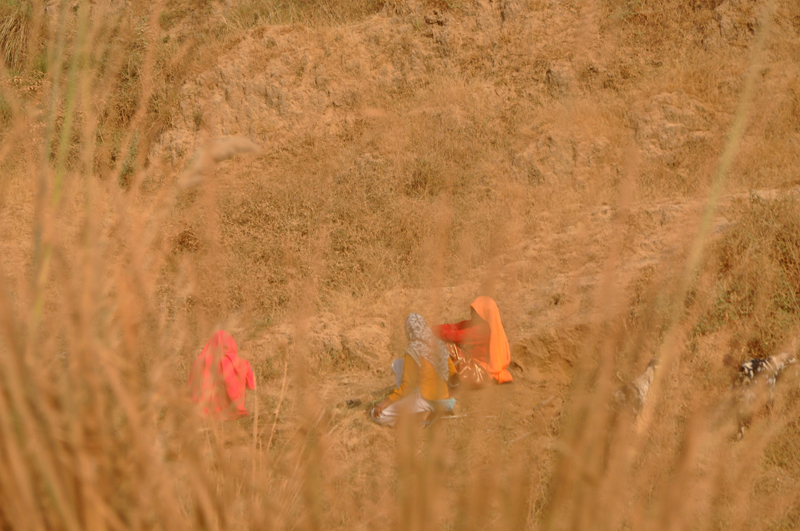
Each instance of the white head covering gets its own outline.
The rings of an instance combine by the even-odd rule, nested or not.
[[[448,353],[445,344],[435,337],[422,316],[416,313],[412,313],[407,316],[405,326],[405,330],[409,343],[406,353],[412,357],[419,367],[423,358],[433,366],[437,373],[443,380],[447,381],[449,377],[448,363]]]

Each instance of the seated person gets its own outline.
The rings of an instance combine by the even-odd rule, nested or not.
[[[248,361],[238,358],[236,342],[228,332],[220,330],[215,332],[193,364],[188,382],[193,402],[201,405],[203,414],[214,418],[233,419],[247,415],[245,404],[245,389],[255,389],[254,374]]]
[[[448,352],[456,367],[460,380],[476,385],[480,385],[491,379],[498,383],[504,383],[513,381],[512,375],[507,369],[510,363],[510,347],[500,317],[498,307],[492,299],[486,296],[480,296],[471,305],[471,319],[452,324],[444,324],[435,328],[436,335],[444,341],[449,342]]]
[[[396,380],[396,388],[392,394],[371,410],[371,416],[378,424],[394,426],[400,414],[423,414],[425,420],[431,412],[440,409],[451,411],[455,404],[455,400],[450,398],[447,383],[450,376],[455,371],[444,344],[435,338],[422,316],[412,312],[406,319],[405,329],[409,344],[403,360],[397,359],[392,365]]]

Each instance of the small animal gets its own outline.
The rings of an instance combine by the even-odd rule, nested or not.
[[[787,366],[796,362],[796,357],[788,352],[783,352],[774,356],[769,356],[765,358],[756,358],[750,359],[742,363],[739,367],[740,378],[748,384],[752,384],[757,377],[761,376],[765,377],[768,386],[773,390],[780,374]]]
[[[790,365],[796,363],[796,356],[787,350],[778,354],[764,358],[754,358],[746,360],[738,366],[738,375],[732,387],[737,411],[738,428],[736,438],[741,439],[744,435],[744,431],[750,424],[755,413],[758,396],[758,385],[764,385],[768,394],[766,400],[766,408],[770,407],[774,399],[774,391],[778,380],[782,372]],[[725,363],[736,366],[731,361],[730,356],[726,356]]]
[[[643,373],[634,380],[618,389],[614,396],[614,401],[616,409],[620,409],[625,408],[630,410],[634,415],[638,414],[645,403],[647,399],[650,387],[653,381],[658,363],[657,359],[653,357],[648,364]]]

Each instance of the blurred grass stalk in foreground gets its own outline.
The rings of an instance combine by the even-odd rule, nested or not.
[[[96,173],[100,125],[133,40],[157,41],[158,5],[145,10],[140,26],[128,24],[112,5],[61,2],[55,28],[30,34],[48,34],[45,75],[49,94],[36,103],[22,99],[4,84],[3,98],[10,103],[11,118],[0,165],[37,183],[29,288],[1,282],[0,307],[4,338],[0,363],[0,526],[17,529],[237,529],[241,528],[566,529],[789,528],[795,520],[771,522],[769,509],[797,504],[790,493],[754,492],[764,450],[797,414],[797,402],[779,397],[772,420],[736,446],[728,440],[734,418],[710,399],[694,410],[692,398],[703,386],[692,380],[675,380],[681,345],[696,323],[685,315],[686,301],[698,271],[712,216],[750,106],[755,68],[751,70],[701,225],[667,316],[660,354],[664,364],[639,420],[609,410],[619,352],[637,359],[641,336],[658,334],[658,319],[630,333],[621,320],[600,321],[581,337],[579,367],[561,419],[561,436],[544,449],[529,439],[510,443],[478,417],[462,424],[437,423],[424,432],[409,422],[399,427],[392,452],[373,453],[362,469],[349,467],[329,409],[322,406],[305,374],[302,336],[290,350],[286,413],[281,413],[283,397],[264,419],[218,424],[201,419],[188,401],[176,357],[197,347],[194,340],[214,326],[181,301],[165,306],[159,282],[169,259],[160,227],[182,194],[195,193],[213,209],[213,196],[200,181],[197,192],[178,187],[176,174],[151,205],[137,185],[145,174],[141,156],[131,168],[125,155],[144,128],[147,106],[155,89],[152,75],[155,47],[144,47],[136,107],[120,133],[117,157],[105,179]],[[215,266],[214,256],[198,255],[181,272],[184,287]],[[491,389],[462,400],[502,408],[500,392]],[[297,296],[312,298],[320,288],[313,277],[295,287]],[[612,288],[597,303],[597,314],[617,302]],[[224,294],[225,280],[218,274],[203,279]],[[314,310],[312,303],[297,303],[298,322]],[[3,77],[24,62],[15,49]],[[441,270],[444,257],[432,257],[430,268]],[[613,262],[604,282],[614,286]],[[119,186],[123,172],[130,172],[128,186]],[[52,22],[33,15],[31,25]],[[272,439],[280,416],[281,434]]]

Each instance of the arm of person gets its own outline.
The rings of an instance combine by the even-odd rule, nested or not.
[[[245,360],[241,360],[243,361],[243,365],[246,371],[246,386],[248,389],[255,390],[255,380],[253,371],[251,366],[249,362]]]
[[[443,324],[433,328],[433,332],[439,339],[455,343],[461,343],[464,339],[470,327],[471,322],[470,319],[456,323],[448,324]]]
[[[474,323],[471,321],[463,321],[454,325],[441,325],[437,328],[439,329],[440,339],[452,342],[457,344],[468,351],[476,345],[486,344],[489,336],[489,330],[488,325],[484,322]]]

